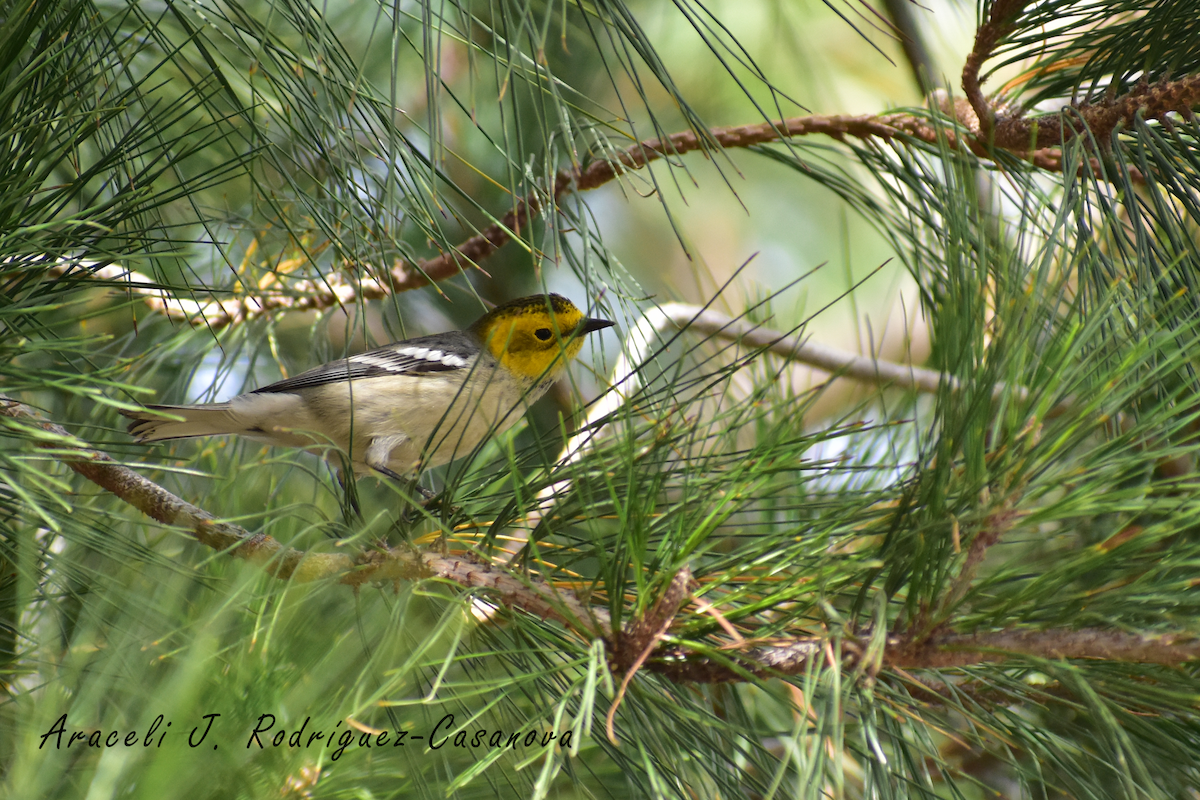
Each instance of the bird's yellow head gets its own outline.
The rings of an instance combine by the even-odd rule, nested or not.
[[[531,296],[510,301],[490,311],[467,329],[480,340],[486,350],[507,369],[519,377],[530,381],[545,377],[552,378],[565,367],[567,362],[577,356],[583,346],[583,335],[615,325],[610,320],[586,318],[572,302],[557,294]]]

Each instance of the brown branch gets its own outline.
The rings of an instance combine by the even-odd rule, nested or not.
[[[53,267],[59,275],[74,269],[96,279],[123,283],[128,292],[143,296],[152,309],[195,325],[204,325],[214,330],[277,311],[321,311],[385,297],[440,281],[478,264],[528,226],[530,218],[553,206],[569,190],[584,191],[596,188],[629,171],[640,169],[657,160],[713,147],[746,148],[800,136],[825,135],[841,141],[848,139],[889,141],[906,137],[931,145],[943,140],[951,150],[965,149],[984,159],[994,155],[976,136],[961,136],[952,129],[936,127],[930,120],[900,113],[880,116],[813,115],[777,121],[709,130],[700,135],[690,130],[633,145],[610,159],[597,160],[577,170],[561,170],[556,174],[551,198],[536,191],[520,201],[504,218],[445,254],[416,263],[398,262],[380,278],[348,278],[336,272],[320,280],[304,280],[291,285],[287,291],[265,292],[201,301],[173,296],[149,276],[116,265],[100,266],[84,261]],[[1052,171],[1062,170],[1062,155],[1055,150],[1045,148],[1026,152],[1014,149],[1013,154],[1040,168]]]
[[[1187,634],[1142,635],[1101,629],[1052,629],[1041,631],[1002,631],[972,634],[945,634],[933,637],[916,646],[890,641],[885,660],[886,665],[910,669],[934,669],[958,667],[1024,656],[1045,659],[1094,659],[1166,665],[1176,665],[1200,659],[1200,638]]]
[[[943,103],[943,108],[965,131],[939,127],[930,120],[907,114],[845,116],[817,115],[702,131],[689,130],[635,144],[609,157],[557,172],[549,190],[536,190],[516,202],[504,217],[446,253],[414,263],[402,261],[372,277],[358,276],[358,265],[346,264],[349,275],[332,273],[319,280],[302,280],[285,291],[265,291],[203,302],[175,297],[147,276],[116,266],[99,267],[85,262],[54,267],[61,273],[75,268],[97,279],[123,282],[129,291],[145,297],[151,308],[174,318],[215,329],[276,311],[320,311],[384,297],[444,280],[478,264],[528,227],[532,218],[554,208],[565,193],[588,191],[661,158],[714,148],[745,148],[794,137],[820,134],[843,141],[847,138],[890,141],[903,136],[928,144],[943,142],[952,150],[963,149],[988,160],[1001,150],[1048,171],[1063,170],[1062,144],[1089,131],[1104,142],[1116,127],[1131,124],[1138,114],[1160,120],[1173,111],[1191,119],[1192,108],[1200,103],[1200,75],[1138,88],[1120,98],[1097,105],[1074,105],[1075,120],[1056,113],[1027,117],[995,105],[983,93],[980,71],[999,43],[1016,28],[1016,20],[1030,0],[995,0],[986,21],[978,28],[973,48],[964,63],[962,84],[966,99],[962,104]],[[1092,170],[1099,170],[1098,160],[1090,159]]]
[[[1174,81],[1163,81],[1153,85],[1142,85],[1118,98],[1098,104],[1081,103],[1074,107],[1078,118],[1064,117],[1058,113],[1028,117],[1010,117],[997,122],[992,143],[997,147],[1008,150],[1033,146],[1037,148],[1056,148],[1077,137],[1087,135],[1094,138],[1101,146],[1107,146],[1115,129],[1132,124],[1139,114],[1145,119],[1161,119],[1173,112],[1189,117],[1194,106],[1200,105],[1200,76],[1190,76]]]
[[[655,604],[642,615],[629,621],[618,635],[613,648],[613,667],[620,672],[632,671],[646,657],[648,649],[661,639],[687,598],[691,575],[690,569],[685,566],[676,573]]]
[[[1173,666],[1200,659],[1200,638],[1190,634],[1141,635],[1101,629],[1052,629],[1041,631],[1004,631],[970,634],[941,633],[916,643],[904,637],[890,637],[883,654],[881,668],[902,670],[949,669],[1025,657],[1044,659],[1096,659]],[[679,647],[664,649],[650,658],[643,668],[678,681],[705,683],[738,682],[753,678],[803,674],[808,668],[808,659],[819,658],[829,640],[822,637],[804,637],[731,653],[728,663],[690,653]],[[868,638],[843,639],[848,660],[852,662],[868,650]]]
[[[965,95],[978,120],[980,137],[985,143],[990,137],[994,124],[994,110],[983,94],[979,74],[982,66],[991,55],[997,44],[1014,29],[1013,19],[1024,9],[1029,0],[997,0],[991,8],[988,20],[977,29],[974,45],[964,63],[962,85]],[[1020,147],[1028,146],[1027,142]]]
[[[284,579],[311,580],[351,568],[353,564],[349,557],[341,554],[306,554],[283,546],[271,537],[251,534],[238,526],[221,522],[207,512],[185,501],[117,462],[106,454],[89,448],[60,426],[40,418],[22,404],[0,394],[0,416],[29,422],[49,436],[38,436],[38,446],[49,450],[71,469],[156,521],[188,530],[200,543],[219,551],[228,551],[234,556],[264,567],[271,574]]]
[[[609,741],[615,745],[619,744],[614,728],[616,713],[620,706],[630,683],[667,631],[687,596],[691,577],[691,570],[686,565],[676,573],[652,608],[630,622],[615,638],[615,643],[610,654],[610,663],[614,670],[625,674],[606,716],[606,731]]]

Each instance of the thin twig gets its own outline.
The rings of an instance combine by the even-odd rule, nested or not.
[[[974,45],[965,61],[962,76],[963,90],[978,119],[981,138],[985,143],[990,139],[994,125],[994,110],[981,90],[980,70],[999,42],[1014,29],[1014,19],[1024,8],[1029,0],[997,0],[991,7],[988,20],[977,29]],[[1022,147],[1027,147],[1027,141]]]
[[[619,744],[614,728],[615,717],[630,683],[667,631],[687,596],[691,577],[691,570],[685,566],[676,573],[654,605],[641,616],[630,621],[616,638],[611,657],[614,669],[626,672],[623,679],[606,716],[606,731],[609,741],[615,745]]]
[[[941,607],[942,614],[951,610],[966,596],[977,572],[990,548],[992,548],[1023,514],[1007,505],[1005,507],[988,515],[984,526],[973,538],[962,567],[946,595]]]

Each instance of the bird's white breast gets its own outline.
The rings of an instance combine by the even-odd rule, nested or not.
[[[532,390],[514,382],[497,380],[493,368],[477,368],[455,373],[435,373],[427,376],[375,377],[327,384],[298,392],[308,412],[307,417],[314,431],[349,454],[357,472],[371,472],[365,461],[367,450],[382,434],[391,437],[388,467],[399,474],[410,474],[417,469],[437,466],[470,454],[481,441],[512,426],[522,415],[526,405],[544,393],[542,386]],[[324,423],[317,428],[316,419]]]

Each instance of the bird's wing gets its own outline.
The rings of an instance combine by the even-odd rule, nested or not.
[[[479,348],[462,331],[415,338],[322,365],[290,378],[253,390],[252,394],[265,393],[287,393],[332,383],[377,377],[407,375],[416,377],[466,369],[470,367],[472,355],[479,352]]]

